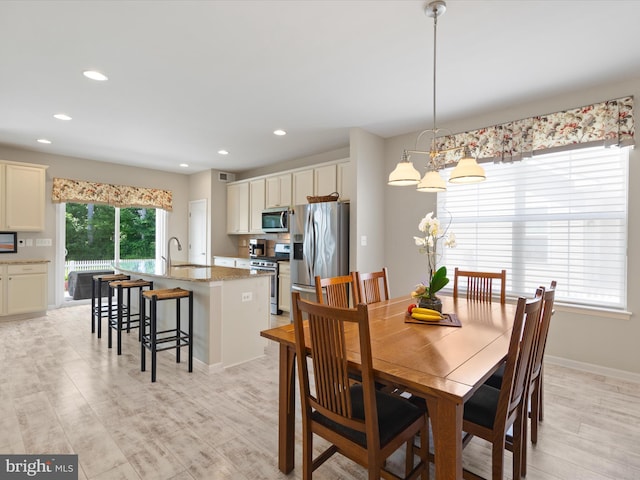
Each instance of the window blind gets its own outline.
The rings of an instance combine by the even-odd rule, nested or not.
[[[484,164],[488,181],[475,185],[449,185],[447,192],[438,194],[438,217],[444,222],[451,216],[450,232],[455,233],[457,244],[456,248],[443,250],[440,264],[447,266],[452,277],[454,268],[484,271],[507,270],[507,293],[512,296],[531,296],[539,285],[547,286],[552,279],[558,282],[557,299],[564,302],[608,308],[626,308],[626,285],[628,149],[598,147],[536,156],[526,161],[509,164]]]

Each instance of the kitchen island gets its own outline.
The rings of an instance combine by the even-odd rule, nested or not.
[[[119,261],[114,267],[117,272],[131,275],[131,278],[142,278],[149,281],[153,281],[154,289],[174,288],[178,287],[193,291],[194,303],[194,364],[197,369],[200,363],[208,370],[235,365],[264,355],[266,340],[260,336],[260,331],[270,327],[270,273],[227,267],[173,263],[171,268],[165,272],[164,264],[153,260],[139,261]],[[175,317],[175,304],[171,302],[161,302],[158,306],[159,329],[172,327]],[[187,318],[187,307],[185,301],[181,311],[182,318]]]

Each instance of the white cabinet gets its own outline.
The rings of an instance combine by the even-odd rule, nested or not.
[[[319,196],[324,196],[329,195],[337,191],[337,169],[335,164],[319,167],[314,169],[314,195]]]
[[[266,178],[266,208],[284,206],[288,206],[292,204],[291,200],[292,198],[292,174],[285,174]]]
[[[279,262],[279,286],[278,284],[279,292],[279,308],[284,311],[290,312],[291,304],[291,293],[290,270],[290,264],[287,262]]]
[[[45,185],[46,177],[45,172],[47,167],[39,165],[10,163],[0,163],[0,229],[25,232],[30,231],[43,231],[45,226]]]
[[[251,268],[250,261],[249,259],[245,259],[239,258],[235,260],[235,268],[246,269],[248,269],[247,270]]]
[[[351,162],[346,162],[337,164],[337,191],[340,195],[340,201],[344,201],[349,200],[353,198],[353,176],[352,172],[353,168]]]
[[[10,315],[35,312],[46,311],[48,298],[47,294],[48,272],[47,263],[27,263],[25,264],[10,264],[0,266],[0,315]]]
[[[250,182],[250,233],[262,233],[262,212],[265,207],[265,179],[264,178],[256,180]]]
[[[318,167],[312,169],[293,172],[293,198],[295,206],[308,203],[307,196],[326,196],[338,191],[337,184],[337,167],[335,163]]]
[[[235,259],[230,257],[217,257],[217,255],[214,259],[214,264],[215,266],[219,266],[235,268]]]
[[[235,268],[246,269],[250,269],[250,259],[237,258],[231,257],[225,257],[216,256],[214,259],[214,265],[219,266]]]
[[[243,182],[227,185],[227,234],[240,234],[249,233],[249,182]]]
[[[312,169],[310,170],[306,170],[294,172],[292,176],[293,180],[293,197],[294,205],[307,204],[307,196],[314,196],[314,173]]]

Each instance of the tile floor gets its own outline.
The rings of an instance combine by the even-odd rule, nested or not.
[[[241,480],[301,478],[300,467],[287,477],[277,470],[277,347],[268,345],[265,357],[217,373],[187,372],[186,363],[177,365],[169,351],[159,355],[158,381],[152,385],[149,372],[140,372],[137,332],[125,338],[122,357],[107,348],[106,332],[100,341],[90,331],[90,305],[81,305],[49,311],[46,317],[17,321],[0,321],[0,453],[78,453],[81,479],[99,480],[140,479],[161,480],[226,479]],[[537,447],[529,446],[528,480],[615,480],[640,478],[640,385],[548,364],[546,371],[546,414]],[[336,456],[315,472],[314,479],[366,479],[366,473],[358,466]],[[488,478],[491,463],[487,444],[475,439],[464,451],[464,465]],[[506,453],[506,478],[510,478],[510,453]],[[288,321],[288,317],[273,317],[273,325]],[[295,461],[300,464],[300,447]]]

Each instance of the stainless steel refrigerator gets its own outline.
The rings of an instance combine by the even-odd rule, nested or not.
[[[349,274],[349,204],[338,202],[323,202],[295,206],[290,217],[290,237],[291,247],[290,251],[291,285],[292,291],[300,291],[303,298],[316,301],[315,288],[315,275],[325,278]]]

